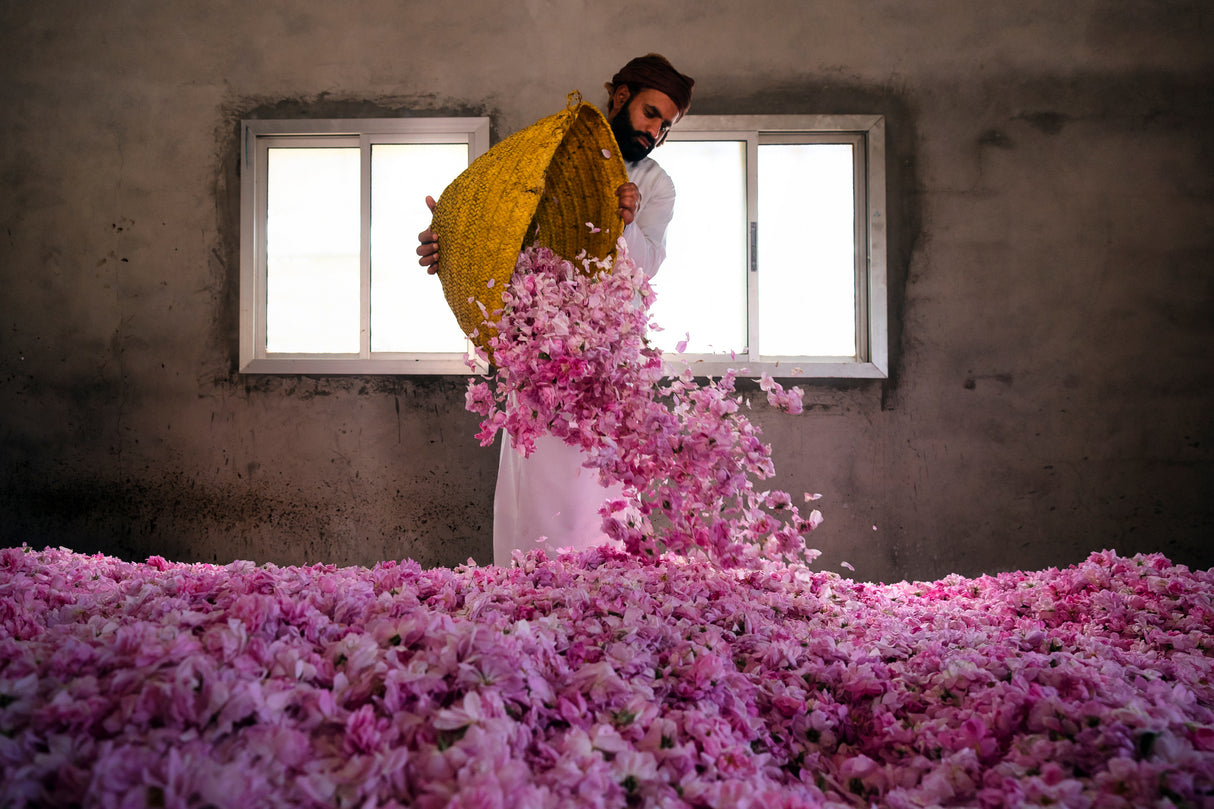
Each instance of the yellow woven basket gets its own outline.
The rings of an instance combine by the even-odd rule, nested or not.
[[[473,340],[488,351],[489,330],[484,325],[478,301],[490,314],[502,307],[502,292],[511,279],[520,250],[528,243],[548,247],[561,257],[572,260],[584,249],[589,257],[604,259],[615,256],[616,243],[623,231],[615,191],[628,177],[612,131],[601,112],[574,93],[570,94],[567,108],[507,137],[477,159],[445,189],[436,204],[431,227],[440,242],[438,273],[447,302],[465,334],[477,333]]]

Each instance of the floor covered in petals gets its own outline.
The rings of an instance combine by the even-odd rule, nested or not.
[[[6,806],[461,806],[494,807],[643,806],[1055,806],[1078,807],[1207,806],[1214,803],[1214,574],[1175,566],[1160,555],[1124,558],[1104,551],[1073,567],[916,583],[870,584],[794,565],[732,572],[673,557],[651,564],[605,549],[552,558],[533,554],[522,566],[425,569],[410,561],[360,568],[177,564],[155,557],[138,564],[55,549],[0,550],[0,790]]]

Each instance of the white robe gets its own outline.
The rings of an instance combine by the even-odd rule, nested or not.
[[[622,495],[620,487],[604,488],[597,471],[582,466],[585,457],[581,450],[550,436],[539,437],[532,455],[526,458],[512,447],[508,437],[503,435],[494,503],[494,565],[510,565],[514,549],[527,552],[541,546],[552,551],[565,547],[580,549],[612,542],[602,531],[598,509],[605,500]],[[630,258],[652,279],[666,256],[666,231],[673,214],[675,189],[667,173],[649,157],[627,165],[629,179],[639,187],[641,199],[635,219],[623,231]]]

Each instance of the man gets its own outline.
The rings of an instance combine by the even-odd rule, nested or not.
[[[688,111],[695,80],[678,72],[662,55],[650,54],[630,60],[605,86],[609,94],[606,114],[626,165],[629,181],[615,189],[624,228],[623,234],[630,258],[652,278],[665,258],[666,231],[673,215],[676,188],[664,170],[647,155],[664,141],[671,127]],[[534,453],[526,459],[503,439],[495,497],[494,518],[494,564],[509,565],[513,549],[532,550],[541,536],[551,540],[550,546],[583,548],[611,541],[601,530],[600,505],[620,493],[602,486],[596,471],[584,468],[582,451],[548,435],[537,440]],[[432,274],[437,272],[438,241],[434,233],[429,229],[419,234],[418,261]],[[427,205],[434,210],[434,198],[426,197]]]

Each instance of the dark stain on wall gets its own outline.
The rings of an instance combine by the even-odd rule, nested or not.
[[[1061,132],[1069,119],[1068,115],[1055,111],[1036,111],[1021,113],[1017,118],[1025,121],[1041,133],[1049,135],[1054,135]]]
[[[235,558],[283,564],[337,563],[344,564],[366,563],[368,546],[380,548],[379,558],[415,558],[428,566],[441,562],[445,549],[434,544],[435,536],[463,534],[474,539],[488,535],[490,516],[477,511],[468,487],[448,483],[443,486],[446,502],[470,506],[453,519],[451,510],[432,502],[419,502],[400,489],[389,495],[391,509],[401,517],[393,524],[360,523],[359,513],[369,508],[368,497],[382,498],[381,490],[368,488],[351,497],[347,491],[330,497],[318,492],[292,491],[251,480],[225,485],[165,474],[118,480],[68,476],[44,485],[13,483],[0,489],[0,508],[7,517],[0,525],[0,548],[26,544],[38,548],[69,543],[74,550],[86,553],[100,552],[137,562],[154,553],[185,562],[227,562]],[[234,552],[222,559],[198,551],[218,545]],[[350,555],[339,555],[343,540],[348,540]]]
[[[1003,149],[1009,149],[1014,148],[1014,143],[1010,137],[1004,132],[998,129],[987,129],[979,135],[977,141],[980,146],[990,146]]]

